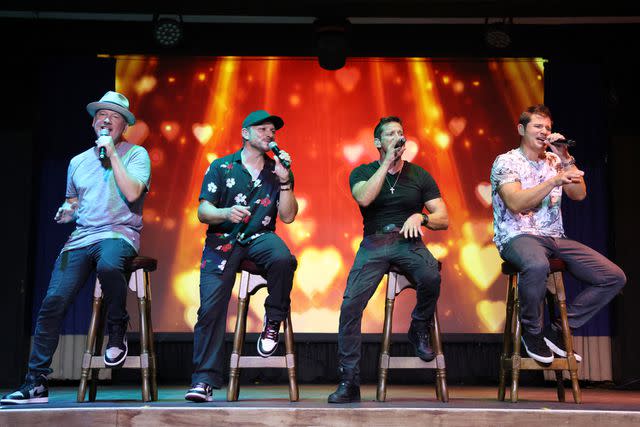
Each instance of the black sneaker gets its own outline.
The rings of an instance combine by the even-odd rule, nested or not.
[[[192,385],[185,395],[185,399],[190,401],[197,402],[209,402],[213,401],[212,388],[208,383],[200,382]]]
[[[543,338],[543,334],[542,333],[534,335],[523,331],[521,339],[524,345],[526,353],[535,360],[541,363],[548,364],[553,362],[554,356],[550,349],[546,344]]]
[[[561,331],[552,326],[547,326],[543,333],[545,342],[552,352],[561,357],[567,357],[566,349],[564,344],[564,340],[562,336]],[[577,362],[582,362],[582,357],[575,352],[574,353]]]
[[[108,328],[109,338],[107,346],[104,355],[104,362],[107,367],[120,367],[124,362],[128,353],[128,348],[126,335],[127,321],[125,321],[120,323],[110,324]]]
[[[2,397],[0,404],[5,405],[30,404],[43,403],[48,403],[48,382],[47,377],[43,374],[36,377],[32,377],[29,375],[22,386],[17,390]]]
[[[328,396],[328,403],[345,403],[358,402],[361,400],[360,393],[360,387],[355,382],[347,380],[343,380],[339,385],[336,391]]]
[[[412,322],[408,332],[408,340],[415,347],[416,356],[424,361],[429,362],[435,358],[435,353],[432,348],[430,343],[429,326],[419,326]]]
[[[265,314],[264,323],[264,327],[257,342],[257,352],[263,357],[270,357],[276,350],[278,345],[279,337],[280,321],[270,321]]]

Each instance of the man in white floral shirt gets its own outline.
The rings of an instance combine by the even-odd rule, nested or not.
[[[546,279],[549,272],[549,257],[558,258],[565,262],[568,272],[588,285],[568,306],[569,327],[573,329],[583,325],[615,296],[625,284],[626,278],[622,270],[616,265],[596,251],[576,241],[567,238],[564,233],[560,206],[563,190],[571,200],[583,200],[587,193],[582,171],[577,168],[575,160],[568,152],[568,145],[561,134],[551,132],[552,119],[549,109],[543,105],[534,105],[521,114],[517,128],[521,138],[519,147],[497,157],[491,171],[492,197],[494,217],[494,240],[503,259],[514,265],[520,272],[518,288],[522,326],[522,340],[527,354],[542,363],[552,363],[555,354],[562,357],[567,357],[558,324],[552,324],[542,329],[541,304],[546,292]],[[582,357],[575,355],[579,362]]]
[[[212,401],[212,388],[220,388],[223,382],[223,349],[227,308],[238,267],[243,259],[249,259],[265,270],[269,294],[265,302],[265,315],[264,328],[257,342],[258,353],[265,358],[272,355],[277,348],[279,328],[289,311],[291,290],[297,262],[282,239],[275,234],[275,223],[277,214],[285,224],[293,222],[299,208],[293,192],[293,175],[290,170],[290,156],[282,150],[273,160],[266,155],[278,129],[284,125],[283,120],[260,109],[249,114],[242,123],[243,147],[240,151],[213,161],[205,174],[199,199],[198,217],[201,222],[209,225],[201,262],[200,289],[200,307],[194,331],[194,347],[192,385],[184,397],[188,400],[201,402]]]

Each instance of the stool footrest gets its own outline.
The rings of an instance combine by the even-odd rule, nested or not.
[[[117,368],[134,369],[149,368],[149,361],[148,356],[127,356],[123,364]],[[102,356],[92,356],[88,368],[95,369],[114,369],[111,367],[105,365],[104,360]],[[83,362],[83,368],[87,368],[86,367]]]
[[[520,358],[520,370],[571,370],[570,366],[569,359],[563,358],[556,358],[552,363],[548,364],[542,364],[534,359],[532,358]],[[507,371],[512,369],[512,358],[508,358],[504,360],[503,366]]]
[[[241,368],[281,368],[294,367],[295,364],[287,365],[287,356],[273,356],[265,358],[260,356],[240,356],[238,362],[238,367]]]
[[[388,362],[388,369],[434,369],[443,367],[445,366],[437,366],[437,360],[435,359],[429,362],[426,362],[421,359],[417,357],[389,357]],[[386,366],[382,366],[383,368]]]

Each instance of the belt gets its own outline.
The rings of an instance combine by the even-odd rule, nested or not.
[[[389,225],[385,225],[382,229],[376,230],[374,234],[387,234],[395,232],[399,232],[401,229],[401,227],[399,227],[394,224],[387,224]]]

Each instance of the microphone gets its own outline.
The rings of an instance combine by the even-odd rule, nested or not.
[[[99,152],[99,159],[102,160],[106,159],[106,151],[105,147],[100,147]],[[105,128],[103,128],[99,131],[99,135],[102,136],[109,136],[109,130]]]
[[[560,146],[565,145],[569,147],[572,147],[576,145],[576,141],[571,139],[559,139],[552,142],[553,145]]]
[[[395,146],[396,150],[398,148],[401,148],[407,141],[405,137],[402,137],[396,142]]]
[[[271,141],[268,145],[268,146],[271,150],[280,160],[283,166],[288,169],[290,168],[290,162],[279,158],[281,151],[275,141]]]

